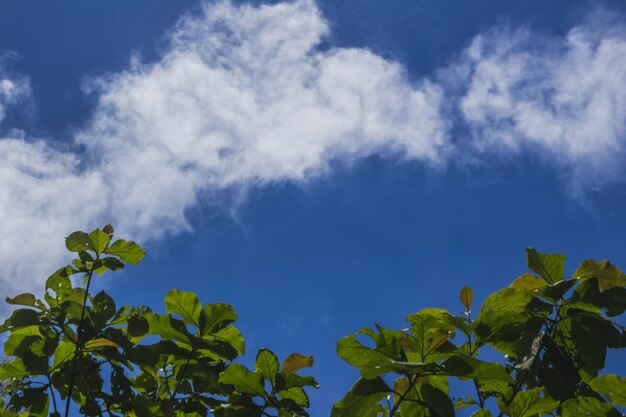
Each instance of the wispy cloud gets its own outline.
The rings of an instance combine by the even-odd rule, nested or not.
[[[471,132],[472,144],[480,153],[502,152],[514,155],[528,150],[547,163],[556,165],[576,197],[582,197],[587,190],[617,181],[624,182],[626,139],[626,28],[613,16],[605,12],[597,12],[590,15],[585,23],[570,30],[566,36],[557,38],[539,35],[528,30],[499,27],[475,38],[459,62],[455,63],[453,73],[460,77],[465,91],[458,104],[464,120]]]
[[[18,131],[0,141],[0,216],[5,220],[0,255],[3,271],[0,280],[6,293],[33,288],[63,256],[60,237],[74,230],[112,221],[128,236],[143,240],[188,228],[185,211],[196,204],[204,192],[287,181],[307,181],[328,173],[332,160],[350,162],[375,152],[440,166],[464,152],[487,161],[495,155],[533,152],[561,169],[576,192],[622,179],[626,126],[626,37],[620,25],[598,14],[560,39],[538,35],[530,31],[500,27],[476,37],[466,51],[440,76],[412,83],[402,65],[361,48],[320,48],[329,27],[313,0],[300,0],[270,6],[235,6],[228,2],[207,4],[200,15],[183,17],[169,34],[170,44],[157,62],[133,61],[128,70],[89,81],[85,86],[99,98],[95,109],[75,139],[82,153],[61,152]],[[7,106],[14,105],[29,91],[27,79],[0,73],[0,119]],[[451,131],[469,131],[466,137],[451,137]]]

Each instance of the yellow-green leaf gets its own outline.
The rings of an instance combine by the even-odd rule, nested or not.
[[[85,348],[88,349],[104,347],[112,347],[119,348],[120,346],[116,343],[108,339],[104,338],[99,338],[95,339],[92,339],[85,343]]]

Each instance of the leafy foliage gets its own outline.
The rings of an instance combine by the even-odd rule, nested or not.
[[[89,293],[93,278],[141,261],[145,253],[138,243],[113,239],[114,229],[109,225],[91,232],[74,232],[65,239],[66,246],[77,258],[48,277],[42,298],[23,293],[5,301],[17,307],[0,328],[5,335],[4,360],[0,365],[0,411],[2,416],[69,416],[73,404],[84,416],[175,417],[305,417],[310,403],[306,387],[319,388],[314,378],[297,373],[313,365],[313,357],[294,353],[281,362],[270,349],[259,350],[252,370],[236,361],[245,351],[245,341],[234,324],[238,318],[233,306],[222,303],[202,304],[195,294],[174,289],[165,294],[165,315],[144,306],[118,306],[106,292]],[[626,379],[603,372],[608,349],[626,348],[626,328],[617,320],[626,310],[626,274],[607,261],[585,260],[569,279],[565,279],[565,256],[527,249],[527,265],[532,272],[521,275],[507,287],[488,296],[473,318],[474,291],[465,285],[458,298],[464,309],[460,316],[439,308],[426,308],[408,316],[409,329],[365,328],[338,341],[337,354],[360,371],[361,375],[346,395],[333,406],[331,417],[452,417],[463,407],[475,417],[536,417],[545,415],[610,417],[621,416],[620,407],[626,407]],[[454,396],[450,391],[465,384],[470,388],[460,390],[474,395]],[[492,361],[497,352],[503,356],[501,361]]]
[[[527,248],[527,265],[535,274],[523,274],[507,287],[488,296],[483,303],[476,318],[472,317],[473,290],[466,286],[461,291],[459,297],[465,311],[459,316],[442,309],[428,308],[408,316],[409,330],[390,330],[377,325],[375,329],[363,329],[340,340],[337,345],[338,355],[351,365],[359,368],[361,376],[343,399],[334,405],[331,417],[416,417],[429,416],[452,417],[459,408],[473,407],[475,417],[501,416],[528,417],[555,415],[566,417],[589,416],[622,416],[617,408],[626,406],[626,381],[615,375],[599,375],[604,368],[607,349],[626,348],[626,328],[614,318],[626,310],[626,275],[607,261],[585,260],[570,279],[564,279],[566,256],[555,254],[543,254]],[[449,393],[450,379],[469,384],[475,396],[453,397]],[[483,360],[485,351],[492,358],[494,349],[505,357],[499,363]]]
[[[93,277],[140,262],[145,253],[137,243],[121,240],[112,241],[114,229],[109,225],[88,233],[76,231],[66,238],[66,248],[77,255],[70,265],[61,268],[48,278],[42,300],[31,294],[21,294],[5,301],[18,307],[0,328],[9,335],[4,344],[5,362],[0,365],[0,378],[3,382],[0,408],[3,416],[69,416],[72,403],[86,416],[186,416],[201,417],[211,414],[217,417],[306,416],[309,400],[304,388],[318,386],[312,377],[297,375],[297,371],[313,364],[312,358],[294,354],[287,358],[280,369],[277,357],[265,348],[258,353],[254,371],[234,362],[245,350],[244,338],[233,324],[238,318],[233,307],[222,303],[202,304],[194,293],[172,290],[165,295],[165,314],[159,314],[146,307],[118,307],[113,299],[103,291],[93,295],[89,291]],[[74,286],[75,276],[82,277],[83,286]]]

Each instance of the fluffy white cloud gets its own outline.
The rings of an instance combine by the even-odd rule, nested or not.
[[[205,192],[287,181],[304,181],[326,174],[333,159],[348,163],[376,152],[439,166],[462,154],[491,158],[494,153],[514,154],[528,149],[564,169],[576,191],[622,179],[626,126],[626,36],[618,23],[594,20],[571,30],[564,38],[545,38],[524,30],[496,29],[478,37],[437,81],[410,82],[403,66],[364,49],[320,48],[329,28],[313,0],[300,0],[269,6],[235,6],[228,2],[208,3],[199,15],[183,17],[169,34],[170,44],[160,59],[149,64],[135,60],[127,71],[90,81],[88,88],[99,97],[92,116],[75,138],[82,153],[60,152],[44,141],[30,140],[20,131],[0,140],[0,216],[4,222],[0,244],[1,283],[3,294],[32,289],[64,258],[61,237],[74,230],[112,222],[122,235],[143,240],[188,228],[185,213]],[[0,71],[0,122],[7,106],[19,103],[30,91],[26,78],[4,76]],[[470,141],[450,137],[451,122],[445,109],[457,108],[463,126],[455,126],[454,132],[470,129]]]
[[[227,2],[207,5],[200,16],[187,16],[172,30],[170,50],[157,63],[137,64],[131,70],[96,81],[94,88],[101,97],[93,119],[79,138],[99,164],[112,189],[112,211],[117,217],[116,223],[134,227],[132,232],[146,238],[165,229],[177,230],[185,224],[184,210],[194,204],[201,190],[289,180],[303,180],[320,175],[327,170],[329,161],[336,157],[348,161],[376,152],[391,152],[437,164],[446,159],[446,126],[440,114],[441,90],[427,81],[414,85],[408,81],[403,67],[363,49],[333,48],[320,52],[319,45],[329,28],[312,0],[300,1],[260,7],[234,6]]]
[[[203,191],[284,181],[301,181],[325,174],[332,159],[349,161],[375,152],[390,153],[435,164],[443,163],[447,150],[446,125],[440,114],[441,90],[430,82],[410,83],[402,65],[384,59],[364,49],[333,48],[322,51],[318,47],[329,29],[313,0],[301,0],[269,6],[235,6],[227,2],[207,4],[199,16],[184,16],[170,34],[170,47],[156,63],[134,62],[129,70],[92,81],[89,86],[100,98],[91,118],[75,139],[86,151],[79,155],[56,151],[44,143],[21,138],[0,140],[0,194],[12,197],[0,199],[0,216],[11,221],[3,230],[0,261],[3,265],[3,292],[32,288],[64,256],[60,238],[76,228],[87,228],[111,220],[124,235],[143,240],[186,228],[185,210],[194,205]],[[16,81],[7,79],[5,96],[10,98]]]
[[[551,38],[537,35],[527,30],[495,29],[487,34],[476,37],[456,67],[456,74],[463,74],[466,91],[460,102],[461,113],[472,133],[473,145],[482,152],[502,152],[515,154],[529,149],[550,164],[556,164],[565,175],[576,196],[582,196],[586,190],[614,181],[624,181],[624,161],[626,146],[626,29],[609,15],[597,13],[591,16],[585,24],[574,28],[563,38]]]

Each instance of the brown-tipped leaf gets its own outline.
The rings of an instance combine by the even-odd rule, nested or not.
[[[305,356],[298,353],[293,353],[287,357],[283,363],[281,370],[281,372],[286,373],[295,373],[301,369],[313,366],[314,360],[312,356]]]

